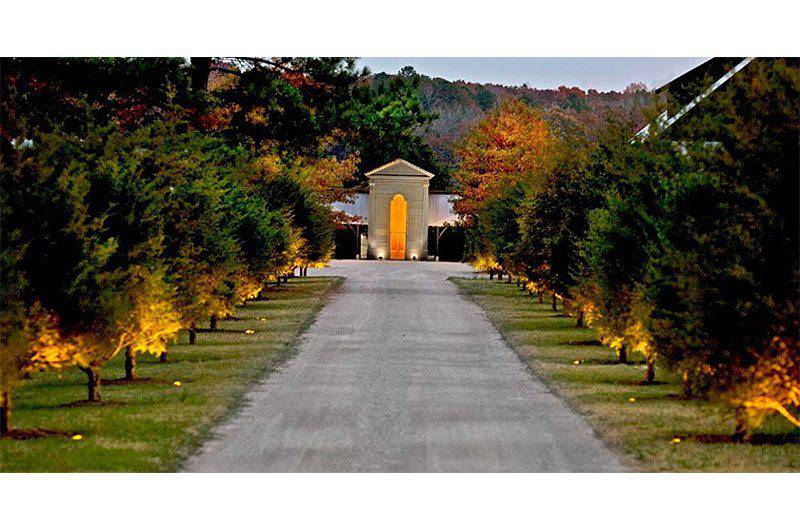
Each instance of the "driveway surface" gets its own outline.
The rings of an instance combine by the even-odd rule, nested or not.
[[[317,320],[303,337],[297,355],[249,392],[245,406],[184,466],[188,472],[600,472],[623,470],[616,455],[600,442],[586,423],[525,369],[478,307],[460,296],[448,276],[470,276],[470,269],[464,264],[421,262],[336,261],[316,274],[345,276],[345,283],[322,310]]]

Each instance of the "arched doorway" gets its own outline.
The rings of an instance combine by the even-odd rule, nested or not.
[[[392,198],[390,205],[390,224],[389,228],[390,236],[390,259],[395,260],[401,260],[405,259],[407,223],[407,203],[402,195],[398,194]]]

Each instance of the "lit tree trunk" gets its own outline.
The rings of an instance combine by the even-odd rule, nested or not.
[[[217,329],[217,317],[214,315],[213,314],[210,318],[210,330],[212,331],[216,331]]]
[[[627,347],[623,345],[620,349],[618,355],[618,357],[619,363],[623,364],[627,364]]]
[[[196,342],[196,330],[194,322],[189,328],[188,332],[189,334],[189,344],[193,346]]]
[[[692,394],[691,387],[692,387],[688,371],[683,369],[682,376],[682,384],[683,392],[685,396],[689,396]]]
[[[10,411],[12,404],[12,396],[10,391],[4,390],[2,394],[2,405],[0,405],[0,436],[6,435],[10,429]]]
[[[585,315],[584,311],[578,311],[576,325],[577,328],[582,328],[584,327],[584,323]]]
[[[79,367],[87,376],[88,401],[95,402],[101,402],[100,385],[101,384],[99,367],[95,365],[89,365],[88,367]]]
[[[745,441],[749,439],[750,435],[746,419],[746,410],[744,406],[737,406],[735,410],[736,425],[733,437],[735,441]]]
[[[551,307],[552,311],[557,311],[557,298],[555,293],[553,293],[552,296]]]
[[[137,369],[136,354],[132,351],[131,347],[128,347],[125,352],[125,380],[132,381],[138,378]]]
[[[643,381],[644,384],[652,384],[655,379],[655,366],[653,361],[648,360],[645,375]]]

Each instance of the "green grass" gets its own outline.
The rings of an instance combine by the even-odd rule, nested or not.
[[[575,328],[575,319],[563,317],[551,311],[549,303],[538,304],[513,284],[457,278],[451,278],[462,293],[482,307],[496,327],[529,368],[589,421],[601,437],[618,449],[631,469],[647,471],[678,471],[759,472],[800,471],[800,432],[782,418],[772,417],[759,430],[752,443],[740,444],[729,441],[734,429],[734,420],[728,408],[721,404],[682,398],[679,377],[660,368],[656,371],[658,385],[640,385],[645,366],[638,363],[623,365],[615,364],[615,356],[611,350],[598,344],[593,330]],[[674,437],[681,437],[681,443],[671,443]]]
[[[177,470],[184,459],[202,443],[213,427],[235,411],[252,385],[292,355],[299,335],[310,325],[325,302],[326,295],[340,285],[342,279],[318,277],[290,280],[290,284],[267,291],[267,301],[251,302],[236,311],[235,319],[219,321],[220,332],[198,332],[196,345],[188,345],[188,337],[183,334],[169,352],[169,362],[161,363],[151,355],[139,355],[139,376],[150,380],[131,384],[103,384],[102,389],[103,405],[86,404],[85,374],[75,369],[37,374],[17,390],[12,415],[12,429],[43,429],[82,434],[83,440],[75,441],[63,434],[31,439],[0,439],[0,469],[5,472],[153,472]],[[123,360],[120,356],[102,367],[104,381],[124,376]],[[182,387],[173,386],[173,381],[181,381]],[[255,331],[253,335],[244,334],[248,328]]]

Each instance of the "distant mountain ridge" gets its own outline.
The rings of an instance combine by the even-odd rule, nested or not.
[[[438,162],[452,169],[457,163],[454,147],[472,125],[506,98],[518,98],[542,109],[560,108],[576,116],[580,121],[587,122],[596,121],[597,116],[610,107],[630,116],[637,122],[642,121],[641,108],[651,100],[653,93],[642,84],[633,84],[623,91],[600,92],[592,89],[586,91],[576,87],[569,88],[564,86],[554,89],[540,89],[523,86],[508,86],[497,84],[486,84],[463,81],[450,81],[440,78],[416,74],[418,78],[421,104],[426,111],[439,115],[424,135],[426,140],[434,151]],[[385,83],[396,76],[386,73],[377,73],[372,76],[372,82],[379,84]],[[410,70],[407,66],[404,73]]]

